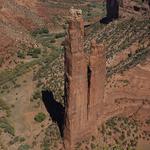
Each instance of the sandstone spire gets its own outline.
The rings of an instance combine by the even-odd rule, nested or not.
[[[101,45],[96,44],[96,42],[97,41],[93,40],[91,42],[91,52],[89,62],[90,81],[88,96],[88,112],[89,116],[88,116],[90,120],[95,120],[99,119],[97,118],[101,108],[102,108],[103,104],[104,92],[105,85],[106,69],[106,63],[104,47],[101,43]]]
[[[91,41],[91,54],[88,60],[86,55],[84,52],[84,24],[81,11],[73,8],[70,11],[71,16],[68,21],[69,25],[68,30],[68,34],[66,39],[65,50],[65,107],[66,105],[65,114],[64,137],[64,144],[66,150],[74,150],[75,143],[79,142],[83,138],[88,136],[94,133],[97,126],[97,119],[99,110],[102,106],[103,102],[104,89],[105,77],[105,58],[104,47],[101,45],[97,45],[95,41]]]
[[[66,150],[73,150],[72,146],[74,146],[74,143],[82,132],[81,131],[85,128],[85,124],[87,116],[87,108],[84,106],[87,106],[87,69],[86,58],[83,50],[84,36],[84,28],[82,15],[78,12],[81,12],[76,10],[71,10],[71,17],[69,20],[69,24],[68,35],[66,44],[65,59],[65,82],[66,112],[66,120],[64,132],[64,141]]]

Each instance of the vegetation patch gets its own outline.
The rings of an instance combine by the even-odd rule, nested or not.
[[[3,102],[5,101],[1,98],[0,99],[0,110],[5,111],[6,111],[7,117],[10,115],[10,107],[5,103],[7,102]]]
[[[3,64],[4,60],[1,56],[0,59],[0,66]]]
[[[149,56],[150,53],[149,48],[145,48],[137,50],[135,54],[131,54],[133,55],[127,58],[128,59],[123,60],[115,66],[107,68],[107,75],[108,77],[114,75],[112,74],[120,73],[134,67],[138,64],[145,60],[147,56]]]
[[[48,34],[49,32],[48,28],[44,27],[42,28],[38,28],[35,30],[31,32],[31,35],[35,37],[36,36],[39,34],[43,34],[44,33]]]
[[[147,121],[146,119],[146,124],[149,125],[150,125],[150,119],[148,119]]]
[[[9,123],[11,122],[7,122],[9,121],[4,118],[1,118],[0,121],[0,128],[3,129],[5,133],[9,133],[9,134],[14,136],[15,135],[15,131],[14,127]]]
[[[45,136],[41,145],[41,149],[42,148],[45,150],[58,150],[58,144],[62,143],[61,142],[61,139],[59,130],[57,125],[55,124],[51,124],[53,125],[49,125],[45,131]]]
[[[62,32],[64,33],[57,33],[55,36],[56,39],[65,37],[66,33]]]
[[[23,144],[19,146],[18,150],[29,150],[30,148],[31,147],[27,144]]]
[[[104,124],[102,126],[99,130],[101,133],[103,137],[103,141],[106,145],[110,145],[108,146],[113,149],[114,147],[114,145],[116,145],[122,150],[126,149],[130,149],[135,150],[138,142],[139,137],[140,137],[139,122],[131,118],[125,117],[121,117],[115,116],[110,119]]]
[[[39,48],[33,48],[29,49],[29,51],[27,53],[27,55],[32,56],[32,58],[38,58],[38,57],[41,53],[41,49]]]
[[[0,85],[3,86],[1,85],[5,84],[10,81],[14,81],[14,79],[15,79],[19,76],[20,76],[25,73],[32,67],[38,64],[40,65],[44,62],[48,62],[50,63],[54,60],[63,52],[62,49],[61,49],[54,47],[51,46],[50,48],[54,49],[53,50],[48,56],[45,56],[32,61],[27,63],[23,63],[16,66],[16,68],[12,70],[12,69],[2,71],[0,74]]]
[[[26,55],[26,52],[23,50],[19,50],[17,53],[17,57],[22,58],[20,59],[24,59]]]
[[[44,121],[46,119],[46,115],[42,112],[41,112],[37,114],[34,118],[35,121],[40,123]]]

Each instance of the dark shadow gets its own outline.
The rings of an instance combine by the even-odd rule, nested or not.
[[[148,2],[149,8],[150,6],[150,0],[142,0],[142,2]]]
[[[45,106],[47,110],[50,115],[50,116],[54,122],[56,122],[59,128],[61,135],[62,138],[63,136],[64,120],[64,114],[65,110],[61,103],[57,102],[54,98],[53,93],[51,91],[45,90],[47,91],[42,91],[42,99]]]
[[[114,20],[119,18],[119,4],[118,0],[106,0],[106,7],[107,13],[106,17],[102,18],[100,21],[100,23],[105,24],[107,24],[113,21]]]
[[[102,24],[108,24],[114,20],[111,18],[105,17],[101,19],[100,22]]]
[[[96,24],[100,22],[98,20],[97,22],[91,23],[84,25],[84,28],[87,28]]]
[[[88,24],[83,26],[85,27],[83,28],[87,28],[91,26],[93,24]]]

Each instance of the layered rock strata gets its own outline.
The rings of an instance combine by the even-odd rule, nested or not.
[[[79,10],[71,9],[71,16],[68,22],[69,25],[68,30],[68,35],[66,39],[65,46],[65,103],[66,107],[65,114],[64,138],[65,150],[73,150],[76,143],[82,139],[96,132],[98,116],[100,115],[99,111],[102,106],[103,108],[104,85],[105,85],[106,63],[104,49],[104,45],[99,45],[93,40],[91,43],[91,53],[89,57],[85,52],[84,54],[84,24],[82,16],[82,12]]]

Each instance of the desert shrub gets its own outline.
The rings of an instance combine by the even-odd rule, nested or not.
[[[10,109],[8,105],[3,101],[4,100],[0,98],[0,110],[6,111],[8,117],[10,114]]]
[[[116,145],[111,148],[114,150],[123,150],[123,149],[120,145]]]
[[[106,121],[106,122],[103,126],[104,129],[106,134],[103,134],[103,141],[104,141],[106,145],[107,143],[108,138],[110,141],[112,138],[112,143],[109,144],[112,145],[108,147],[111,149],[116,150],[124,150],[125,146],[128,149],[130,149],[130,147],[135,148],[137,144],[138,140],[138,138],[135,138],[139,136],[138,129],[138,124],[137,120],[134,120],[130,118],[121,116],[115,116]],[[113,139],[114,135],[118,138]],[[110,137],[109,132],[111,132],[112,133]],[[134,133],[135,131],[136,128],[136,133]]]
[[[13,138],[14,139],[10,141],[9,144],[13,145],[14,144],[18,142],[20,142],[20,143],[25,141],[25,139],[26,138],[17,136]]]
[[[95,3],[91,3],[86,6],[96,8],[97,6],[97,4]]]
[[[34,120],[40,123],[46,119],[46,115],[42,112],[38,113],[34,118]]]
[[[39,48],[33,48],[29,49],[29,51],[27,53],[27,55],[32,56],[32,58],[38,58],[38,55],[41,54],[41,49]]]
[[[96,145],[92,143],[91,144],[91,149],[94,150],[96,147]]]
[[[24,59],[26,55],[25,51],[23,50],[19,50],[17,53],[17,57],[22,58],[20,59]]]
[[[57,40],[53,39],[49,42],[51,43],[55,43],[56,41]]]
[[[62,55],[63,49],[52,46],[48,47],[54,50],[49,54],[50,55],[43,57],[45,58],[40,59],[36,59],[31,61],[27,63],[23,63],[18,65],[12,70],[13,69],[1,71],[0,74],[0,85],[2,85],[6,83],[15,79],[23,74],[32,67],[38,64],[40,64],[46,61],[50,63],[49,64],[54,60],[55,60],[61,53]],[[5,91],[1,91],[2,94]]]
[[[103,150],[125,150],[119,145],[112,145],[111,147],[109,146],[110,147],[106,146],[100,149]],[[129,148],[129,150],[130,150],[130,149]]]
[[[2,85],[10,81],[14,83],[12,84],[15,84],[14,81],[17,77],[22,75],[23,74],[30,68],[35,65],[39,63],[39,60],[35,60],[31,61],[27,63],[23,63],[16,66],[17,67],[12,70],[12,69],[2,71],[1,73],[0,71],[0,84]]]
[[[27,144],[23,144],[19,146],[18,150],[29,150],[30,148],[31,147]]]
[[[32,36],[37,36],[39,34],[44,34],[42,33],[48,34],[49,32],[49,30],[45,27],[41,28],[38,28],[32,32],[31,33]]]
[[[117,66],[107,68],[107,75],[108,77],[114,75],[112,74],[120,73],[134,67],[138,64],[145,60],[147,57],[149,53],[149,48],[141,48],[137,50],[136,53],[131,55],[131,56],[124,60],[120,61],[121,62],[116,65]]]
[[[4,85],[2,88],[5,90],[9,88],[9,86],[8,85]]]
[[[32,100],[36,100],[40,98],[41,98],[41,91],[40,90],[36,90],[33,94],[32,98],[34,99]]]
[[[20,137],[19,140],[20,142],[24,142],[25,140],[25,138],[24,137]]]
[[[18,88],[21,87],[21,84],[17,84],[17,82],[14,86],[14,88]]]
[[[65,36],[67,34],[63,33],[59,33],[55,35],[56,40],[57,38],[61,38]]]
[[[1,120],[0,118],[0,128],[4,130],[4,132],[9,133],[9,134],[14,136],[15,134],[15,130],[13,126],[11,125],[10,124],[6,119],[2,118]]]
[[[131,51],[128,55],[128,57],[131,57],[132,55]]]
[[[18,142],[19,141],[19,137],[18,136],[16,137],[8,143],[10,144],[11,145],[12,145]]]
[[[146,119],[146,124],[150,125],[150,119],[148,119],[147,121]]]
[[[77,150],[81,148],[82,144],[83,143],[78,142],[80,143],[76,143],[76,145],[75,150]]]
[[[1,56],[0,59],[0,66],[3,64],[4,60]]]
[[[87,16],[92,16],[91,12],[89,10],[87,13]]]
[[[57,147],[61,140],[61,138],[58,126],[56,124],[52,124],[48,126],[45,131],[45,138],[44,136],[43,141],[41,145],[41,148],[45,150],[58,150],[58,147]]]

